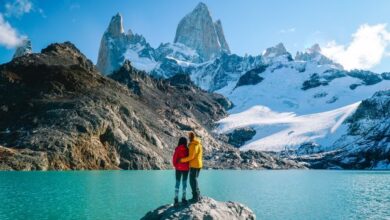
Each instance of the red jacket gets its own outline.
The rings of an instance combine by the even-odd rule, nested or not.
[[[175,151],[173,155],[172,162],[176,170],[184,171],[188,171],[189,169],[189,164],[188,162],[182,163],[179,162],[180,159],[188,156],[189,152],[187,147],[183,145],[182,145],[175,147]]]

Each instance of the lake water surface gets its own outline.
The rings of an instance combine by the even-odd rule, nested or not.
[[[241,171],[225,170],[221,171],[203,170],[200,175],[200,186],[202,194],[224,201],[230,200],[240,202],[250,207],[256,214],[258,219],[390,219],[390,171],[328,171],[306,170],[262,171]],[[120,219],[139,219],[148,211],[173,201],[174,185],[174,171],[95,171],[41,172],[0,172],[0,219]],[[189,187],[187,193],[190,198]]]

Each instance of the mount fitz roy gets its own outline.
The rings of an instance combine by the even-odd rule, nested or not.
[[[309,166],[325,168],[387,168],[389,163],[389,131],[374,123],[389,123],[385,120],[371,120],[368,115],[366,121],[356,116],[366,99],[376,99],[380,91],[388,91],[390,87],[390,73],[375,73],[363,70],[345,71],[342,66],[322,54],[320,46],[316,44],[304,51],[292,56],[281,43],[266,49],[262,54],[254,56],[249,55],[241,56],[231,53],[223,31],[222,21],[218,20],[214,22],[210,12],[205,4],[200,3],[179,22],[173,43],[162,43],[156,48],[151,47],[142,35],[134,34],[130,31],[124,32],[121,15],[114,16],[102,38],[97,65],[98,70],[104,74],[109,74],[119,68],[125,60],[130,60],[134,67],[145,71],[156,78],[169,78],[178,73],[187,73],[195,84],[205,90],[222,94],[232,101],[234,107],[229,110],[229,116],[220,120],[214,132],[226,136],[228,142],[243,150],[270,151],[305,163]],[[363,125],[362,121],[368,122],[375,128],[381,128],[381,135],[375,137],[380,145],[370,157],[364,156],[372,149],[370,144],[363,145],[357,141],[356,124]],[[360,123],[351,123],[354,118],[359,118]],[[388,99],[385,94],[382,99]],[[375,141],[372,146],[378,146]],[[345,145],[347,139],[351,140]]]

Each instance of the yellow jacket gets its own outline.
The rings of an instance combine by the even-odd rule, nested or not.
[[[203,156],[202,144],[199,138],[196,137],[190,142],[189,147],[189,156],[181,159],[180,161],[183,162],[189,162],[190,169],[191,168],[202,168],[203,164],[202,160]]]

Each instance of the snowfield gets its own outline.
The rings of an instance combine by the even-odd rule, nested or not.
[[[267,107],[258,105],[240,113],[232,114],[230,116],[219,121],[219,127],[217,132],[222,133],[229,133],[238,128],[249,127],[255,129],[256,133],[253,139],[239,149],[244,150],[275,151],[291,150],[295,150],[299,145],[310,142],[315,142],[321,145],[323,150],[330,150],[331,144],[345,133],[346,129],[341,123],[356,110],[360,102],[358,102],[347,106],[330,111],[303,115],[297,115],[292,112],[277,112],[273,111]]]

